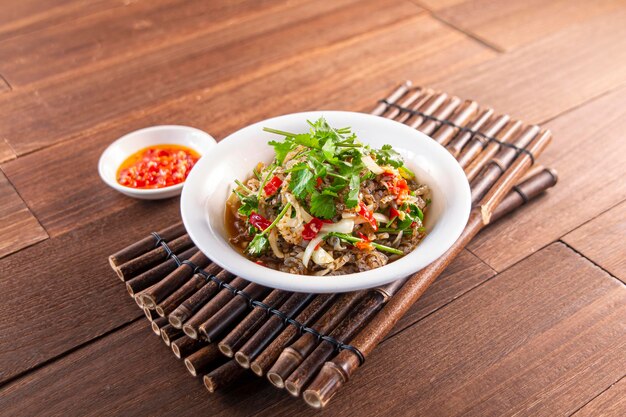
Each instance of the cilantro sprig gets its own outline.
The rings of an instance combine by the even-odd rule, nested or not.
[[[346,242],[353,244],[359,242],[365,242],[365,240],[348,234],[336,232],[331,232],[326,235],[327,237],[334,236]],[[398,255],[402,255],[404,254],[401,250],[397,249],[384,245],[373,242],[369,242],[373,247],[379,250],[390,253]]]
[[[265,252],[269,246],[269,241],[267,235],[276,225],[284,216],[289,208],[291,207],[291,203],[287,203],[271,224],[264,230],[256,234],[252,240],[248,245],[246,249],[247,253],[253,256],[258,256]]]

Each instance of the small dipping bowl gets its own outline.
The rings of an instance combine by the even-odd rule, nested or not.
[[[160,188],[142,189],[133,188],[122,185],[117,181],[117,173],[120,166],[128,157],[144,148],[159,145],[181,145],[193,149],[202,157],[210,148],[216,145],[215,139],[206,132],[192,127],[173,125],[162,125],[145,128],[128,133],[110,144],[101,155],[98,165],[99,174],[103,181],[112,188],[128,196],[140,199],[153,200],[172,197],[180,194],[183,187],[184,182],[174,185]]]

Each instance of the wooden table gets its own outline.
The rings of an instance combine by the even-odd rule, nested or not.
[[[107,254],[178,218],[178,200],[140,203],[108,188],[99,179],[95,165],[102,150],[123,133],[152,124],[184,124],[199,127],[220,138],[248,123],[273,115],[309,109],[345,109],[370,111],[375,101],[405,79],[479,101],[523,120],[540,123],[554,131],[555,141],[541,160],[560,172],[560,184],[548,194],[481,234],[424,296],[327,409],[324,415],[574,415],[579,416],[626,415],[626,128],[626,1],[366,0],[218,1],[186,0],[4,0],[0,17],[0,169],[0,414],[9,415],[312,415],[317,413],[253,376],[234,387],[211,397],[151,332],[107,265]]]

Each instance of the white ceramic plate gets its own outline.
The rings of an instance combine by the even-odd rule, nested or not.
[[[460,235],[468,219],[471,205],[470,189],[465,174],[454,158],[440,145],[424,134],[398,122],[367,114],[338,111],[317,111],[284,115],[256,123],[231,134],[210,150],[196,165],[187,179],[181,197],[181,212],[185,227],[195,244],[218,265],[243,278],[269,287],[300,292],[343,292],[378,286],[407,276],[423,268],[443,254]],[[225,202],[233,188],[234,179],[248,179],[259,160],[269,164],[274,156],[274,149],[266,143],[270,140],[283,140],[278,136],[262,131],[263,126],[293,132],[304,132],[308,130],[307,120],[314,120],[324,116],[331,126],[352,127],[359,140],[378,148],[388,143],[403,156],[406,164],[416,175],[419,182],[427,184],[432,189],[432,203],[426,213],[425,225],[428,234],[415,250],[402,258],[383,267],[363,272],[333,276],[302,276],[278,271],[261,266],[247,259],[230,245],[224,222]]]
[[[179,195],[183,187],[183,183],[156,189],[137,189],[121,185],[117,181],[117,171],[121,164],[132,154],[146,147],[165,144],[183,145],[192,149],[202,156],[217,143],[215,139],[206,132],[192,127],[172,125],[163,125],[145,128],[128,133],[111,144],[101,155],[98,166],[99,173],[103,181],[112,188],[131,197],[150,200],[167,198]]]

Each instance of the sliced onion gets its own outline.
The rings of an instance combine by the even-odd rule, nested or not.
[[[308,267],[308,263],[314,251],[316,246],[321,242],[322,242],[325,236],[325,234],[320,233],[320,234],[310,241],[307,246],[304,252],[303,259],[302,257],[302,262],[305,267]]]
[[[332,232],[345,233],[351,233],[354,227],[355,221],[351,219],[343,219],[336,223],[324,223],[321,229],[321,232],[326,233]]]
[[[403,231],[401,229],[397,236],[392,243],[392,245],[391,246],[395,248],[396,247],[398,246],[401,239],[403,235]]]
[[[389,217],[381,213],[373,213],[373,217],[380,223],[388,223],[389,221]]]
[[[275,256],[281,259],[284,259],[284,253],[282,252],[278,246],[276,229],[272,229],[268,236],[268,240],[271,248]]]
[[[385,172],[369,155],[364,155],[361,159],[365,166],[372,172],[377,175],[379,175]]]
[[[342,218],[347,219],[353,219],[357,217],[357,214],[353,212],[343,212],[342,214]]]
[[[290,202],[292,206],[301,217],[304,222],[307,223],[311,221],[313,217],[304,210],[297,201],[297,199],[290,193],[286,193],[285,196],[288,202]]]
[[[334,258],[324,249],[320,247],[316,250],[313,251],[311,260],[312,259],[317,265],[324,266],[325,266],[334,262]]]

